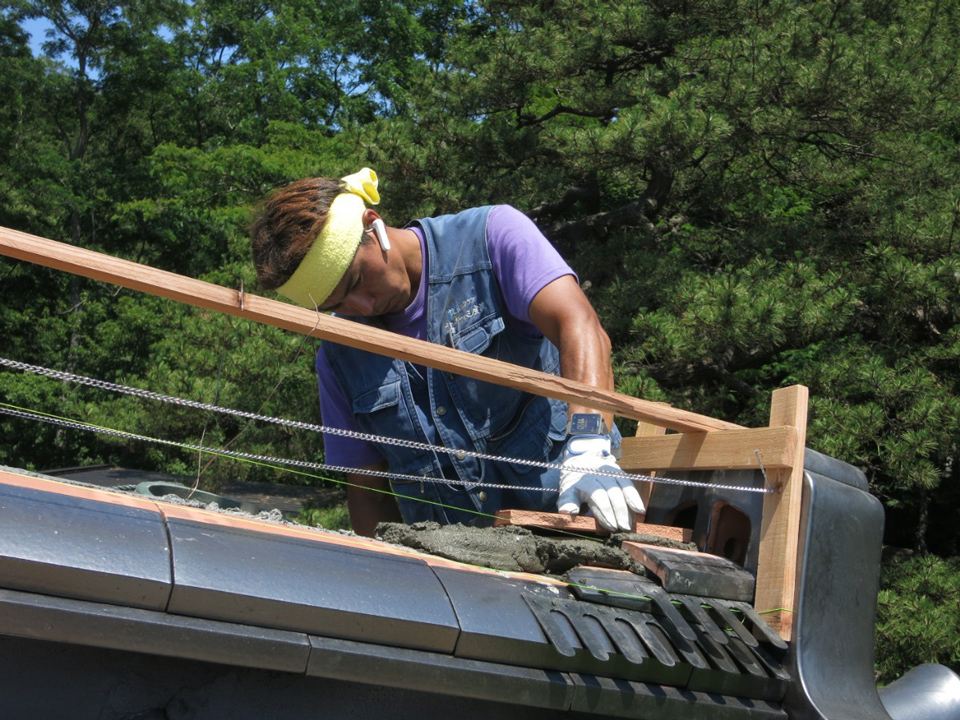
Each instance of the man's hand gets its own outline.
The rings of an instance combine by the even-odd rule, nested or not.
[[[579,515],[581,503],[586,502],[598,522],[610,531],[632,531],[634,527],[633,513],[644,513],[644,505],[636,489],[630,480],[590,473],[590,470],[602,470],[610,472],[623,473],[611,452],[611,442],[608,435],[579,435],[571,438],[565,447],[558,502],[558,512]]]

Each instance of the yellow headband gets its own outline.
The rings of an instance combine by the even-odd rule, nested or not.
[[[362,216],[367,203],[378,204],[380,199],[377,188],[378,181],[376,173],[367,167],[358,172],[341,179],[347,191],[338,195],[330,205],[326,224],[289,280],[277,289],[280,294],[302,306],[314,309],[323,303],[335,289],[353,260],[363,235]]]

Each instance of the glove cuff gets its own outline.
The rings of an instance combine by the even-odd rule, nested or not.
[[[575,435],[568,439],[564,451],[564,458],[582,455],[593,455],[613,458],[611,447],[611,439],[609,435]]]

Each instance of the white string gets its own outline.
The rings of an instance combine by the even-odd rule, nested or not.
[[[581,468],[556,462],[546,462],[527,459],[498,456],[465,449],[448,448],[410,440],[381,436],[338,428],[267,416],[184,399],[66,372],[46,368],[0,357],[0,365],[49,377],[66,382],[73,382],[97,388],[157,401],[310,431],[353,438],[369,442],[454,455],[459,459],[470,457],[475,459],[548,469],[567,470],[634,481],[766,494],[774,491],[771,487],[748,487],[634,474],[590,468]],[[457,482],[474,487],[482,487],[487,484],[481,482],[471,483],[466,481],[438,480],[449,483]],[[557,492],[556,489],[535,488],[540,490]],[[354,468],[348,468],[342,472],[356,472]],[[421,481],[426,479],[416,475],[415,480]],[[399,477],[388,472],[385,477]],[[301,461],[282,461],[294,464]]]

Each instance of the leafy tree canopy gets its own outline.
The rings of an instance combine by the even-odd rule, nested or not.
[[[0,4],[0,223],[236,287],[254,285],[244,230],[250,207],[271,188],[302,175],[342,175],[368,163],[381,173],[386,217],[395,222],[484,203],[509,202],[529,213],[573,264],[614,340],[619,389],[750,425],[765,424],[770,390],[794,382],[811,387],[810,445],[862,467],[889,509],[891,541],[956,554],[960,279],[957,42],[960,11],[952,2],[629,1],[618,3],[553,0],[284,2],[237,0],[138,2],[19,0]],[[7,261],[0,264],[4,301],[0,307],[8,354],[18,359],[252,408],[266,401],[301,418],[316,411],[310,361],[293,361],[301,341],[93,283]],[[241,429],[45,381],[4,372],[0,381],[7,398],[57,412],[138,425],[127,429],[226,442]],[[26,433],[18,421],[1,422],[0,448],[18,463],[38,466],[119,457],[119,445],[51,429]],[[257,430],[252,447],[318,456],[317,441]],[[26,18],[44,18],[51,30],[35,55],[22,28]],[[167,451],[154,451],[148,460],[158,468],[184,464]],[[273,392],[288,365],[295,369]]]

